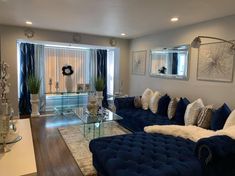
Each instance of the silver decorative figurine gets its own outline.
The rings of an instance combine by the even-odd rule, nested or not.
[[[1,95],[1,99],[0,120],[0,135],[2,139],[3,144],[1,148],[0,147],[0,152],[3,153],[9,152],[11,150],[7,147],[6,142],[6,138],[9,131],[10,123],[10,115],[7,98],[7,93],[8,95],[9,91],[10,84],[7,83],[8,77],[9,79],[9,73],[8,75],[7,70],[9,66],[4,62],[0,64],[1,68],[1,75],[0,79]]]

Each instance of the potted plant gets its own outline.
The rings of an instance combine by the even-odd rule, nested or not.
[[[98,103],[101,108],[102,105],[103,95],[103,91],[105,86],[104,81],[104,79],[100,77],[98,77],[95,82],[96,95],[97,97]]]
[[[103,78],[99,77],[98,77],[95,82],[95,87],[96,91],[100,91],[99,92],[104,90],[104,85],[105,87]]]
[[[31,116],[34,117],[39,116],[39,110],[38,106],[39,108],[38,102],[39,104],[38,95],[40,89],[41,81],[41,80],[36,76],[32,74],[28,78],[28,86],[30,94],[31,100],[30,99],[32,110]]]

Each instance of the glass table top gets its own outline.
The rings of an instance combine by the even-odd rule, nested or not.
[[[90,112],[86,109],[88,108],[80,107],[75,109],[74,110],[75,113],[84,124],[100,123],[101,122],[115,121],[123,119],[122,117],[107,109],[103,109],[101,113],[101,111],[96,115],[92,115],[88,113]]]

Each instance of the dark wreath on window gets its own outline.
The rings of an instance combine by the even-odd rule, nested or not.
[[[62,67],[62,73],[64,76],[68,76],[72,75],[74,71],[73,70],[71,65],[66,65]]]

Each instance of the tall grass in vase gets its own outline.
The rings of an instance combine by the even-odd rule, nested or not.
[[[34,117],[39,116],[39,103],[38,96],[40,89],[41,84],[41,80],[36,76],[32,74],[28,78],[28,87],[30,94],[31,98],[30,102],[31,100],[31,105],[32,109],[31,116]]]
[[[104,80],[103,78],[99,77],[98,77],[95,82],[96,95],[98,102],[100,108],[102,105],[103,95],[103,91],[105,87]]]

